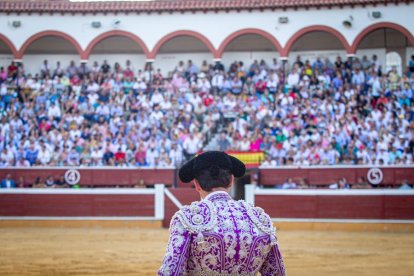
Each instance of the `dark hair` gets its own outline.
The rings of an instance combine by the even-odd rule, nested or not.
[[[222,169],[216,166],[213,166],[208,169],[204,170],[202,170],[195,178],[200,185],[203,190],[208,192],[212,191],[213,188],[220,188],[218,187],[228,188],[230,185],[232,173],[230,171]]]

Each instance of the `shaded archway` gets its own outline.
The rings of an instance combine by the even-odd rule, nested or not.
[[[2,48],[1,46],[1,51],[2,53],[6,53],[7,49],[12,53],[14,58],[16,58],[18,52],[14,45],[7,37],[2,34],[0,34],[0,42],[2,42],[4,44]]]
[[[39,73],[40,68],[45,60],[47,60],[49,69],[52,71],[59,66],[62,68],[66,68],[71,61],[79,62],[83,52],[81,47],[77,41],[71,36],[65,33],[57,31],[42,31],[44,32],[37,33],[28,38],[23,44],[18,52],[18,59],[21,59],[24,65],[26,73],[35,74]]]
[[[348,54],[352,54],[351,47],[345,38],[341,33],[334,29],[330,27],[321,25],[315,25],[313,26],[309,26],[299,30],[288,40],[282,52],[281,56],[286,57],[288,56],[294,45],[297,42],[304,36],[309,34],[310,36],[312,33],[316,34],[320,34],[322,33],[329,34],[331,38],[335,38],[330,42],[335,43],[335,46],[341,46]]]
[[[0,62],[0,67],[2,67],[7,68],[7,67],[11,62],[11,61],[15,60],[17,55],[17,51],[13,43],[5,36],[1,34],[0,35],[0,57],[1,55]]]
[[[407,29],[395,23],[381,22],[367,27],[359,33],[352,44],[352,48],[355,54],[363,59],[373,59],[375,55],[378,62],[376,62],[377,66],[381,65],[382,72],[385,73],[391,70],[391,68],[395,66],[397,70],[400,74],[404,71],[406,62],[409,58],[408,48],[414,45],[414,37]],[[399,56],[400,62],[397,64],[390,63],[387,57],[389,53],[394,53]]]
[[[388,22],[380,22],[382,23],[377,23],[369,26],[360,32],[354,40],[351,49],[352,53],[356,52],[360,44],[363,40],[365,38],[371,33],[377,30],[382,29],[391,29],[396,31],[400,33],[405,36],[412,46],[414,46],[414,37],[409,30],[402,26],[394,23]]]
[[[172,40],[177,39],[181,37],[188,38],[192,38],[200,42],[210,51],[214,58],[215,57],[216,57],[217,52],[213,45],[209,39],[203,35],[197,32],[186,30],[180,30],[166,35],[159,40],[156,44],[151,52],[150,57],[151,59],[155,59],[155,58],[165,44]],[[188,52],[188,51],[192,49],[185,48],[187,49],[182,49],[184,50]],[[200,44],[195,47],[200,48]]]
[[[123,69],[127,62],[131,62],[129,66],[132,71],[141,70],[144,68],[145,60],[148,59],[149,51],[143,40],[136,35],[130,32],[119,30],[113,30],[101,34],[93,39],[88,45],[84,54],[84,59],[92,66],[96,61],[100,67],[105,61],[113,68],[118,63]]]
[[[143,52],[148,59],[149,53],[149,51],[146,45],[141,38],[140,38],[134,34],[129,32],[117,30],[113,30],[113,31],[106,32],[101,34],[92,40],[88,45],[84,53],[84,59],[88,59],[93,49],[100,43],[105,40],[116,37],[127,38],[132,41],[139,46],[139,47]]]
[[[278,53],[281,53],[282,49],[281,45],[275,37],[269,33],[265,31],[258,29],[250,28],[248,29],[243,29],[235,32],[231,34],[227,37],[225,39],[221,44],[217,52],[219,58],[221,58],[224,52],[229,45],[235,40],[240,37],[253,36],[257,37],[259,36],[263,38],[271,44]]]
[[[75,48],[77,53],[81,58],[83,52],[81,47],[79,43],[71,36],[65,33],[58,31],[53,31],[49,30],[34,34],[25,41],[18,52],[17,57],[21,59],[24,55],[29,47],[30,46],[37,41],[43,38],[54,37],[65,41],[69,43]],[[56,50],[56,47],[49,47],[49,50]]]

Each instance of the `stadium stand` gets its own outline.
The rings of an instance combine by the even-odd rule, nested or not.
[[[276,59],[269,64],[263,59],[247,66],[237,61],[226,68],[219,62],[210,65],[205,62],[199,67],[189,60],[178,64],[172,71],[165,74],[147,64],[144,70],[134,70],[130,61],[123,65],[94,62],[92,67],[85,64],[49,65],[47,57],[36,75],[25,74],[24,64],[11,63],[7,68],[1,68],[0,77],[1,92],[0,163],[1,167],[58,166],[76,166],[161,167],[176,166],[203,149],[214,149],[239,152],[265,153],[266,158],[245,157],[254,164],[263,166],[361,164],[380,165],[413,164],[414,135],[413,120],[414,56],[402,76],[394,68],[386,73],[374,54],[371,59],[364,57],[344,60],[339,56],[335,61],[319,58],[312,64],[299,56],[289,69],[280,67]]]

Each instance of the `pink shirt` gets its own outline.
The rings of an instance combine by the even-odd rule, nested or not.
[[[260,151],[260,147],[262,142],[262,139],[257,139],[256,141],[252,141],[250,144],[250,151]]]

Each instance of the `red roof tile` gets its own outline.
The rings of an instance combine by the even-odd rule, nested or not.
[[[206,11],[232,10],[273,9],[285,9],[340,6],[374,5],[406,3],[414,2],[413,0],[311,0],[179,0],[161,1],[157,0],[153,1],[134,1],[116,2],[112,1],[104,2],[70,2],[67,0],[46,0],[22,1],[0,0],[0,12],[12,13],[13,12],[19,13],[62,12],[98,13],[103,12],[165,12]]]

